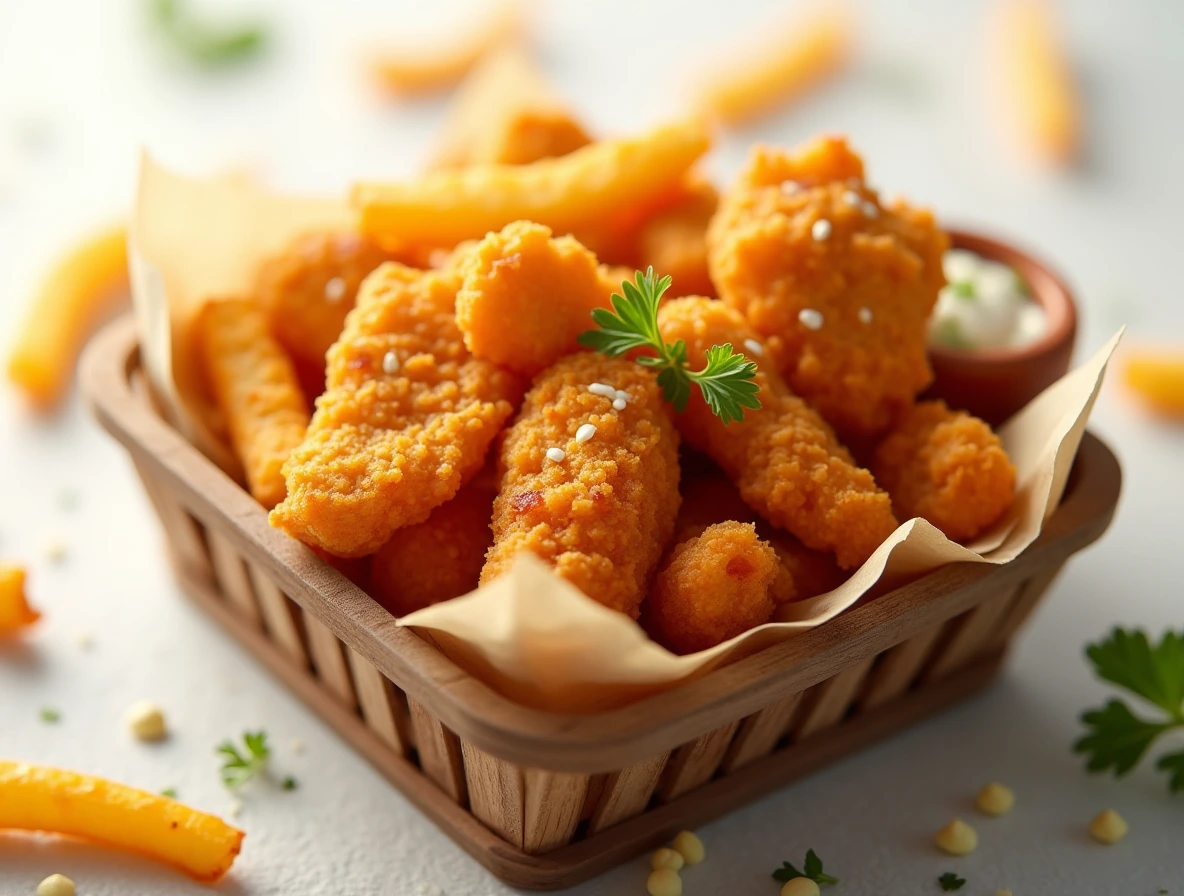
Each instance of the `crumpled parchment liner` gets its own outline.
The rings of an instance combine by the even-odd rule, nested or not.
[[[412,613],[399,621],[430,636],[445,653],[498,690],[523,703],[564,713],[584,713],[621,705],[826,622],[853,605],[881,579],[904,582],[952,561],[1007,563],[1038,537],[1043,523],[1057,506],[1120,331],[1086,362],[1047,389],[998,430],[1017,471],[1017,498],[1007,516],[967,547],[953,543],[927,522],[916,518],[903,524],[846,583],[829,593],[780,607],[778,619],[706,651],[679,657],[650,640],[636,623],[585,596],[532,555],[524,555],[506,575],[471,594]],[[258,262],[297,234],[310,229],[349,227],[354,219],[345,201],[294,198],[265,193],[230,179],[203,182],[171,174],[145,158],[131,234],[132,283],[144,363],[154,387],[184,433],[219,464],[233,464],[213,432],[217,421],[203,404],[188,344],[189,324],[204,298],[249,291]]]

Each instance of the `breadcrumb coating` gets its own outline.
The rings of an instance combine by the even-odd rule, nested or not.
[[[772,546],[758,538],[754,524],[729,521],[709,526],[700,534],[677,545],[657,575],[643,609],[642,625],[652,638],[674,652],[685,654],[707,649],[770,620],[777,605],[771,594],[776,579],[783,569]]]
[[[719,204],[719,193],[708,180],[691,176],[685,186],[682,195],[667,207],[663,208],[641,224],[636,239],[638,268],[643,271],[651,266],[661,275],[671,275],[672,283],[667,295],[673,297],[692,295],[715,296],[715,290],[708,273],[706,235],[708,225]]]
[[[374,553],[397,529],[425,521],[433,509],[452,498],[481,467],[488,449],[521,397],[522,385],[516,376],[468,353],[455,322],[455,296],[459,283],[455,273],[417,270],[388,262],[366,279],[341,336],[328,353],[327,390],[320,396],[307,436],[284,467],[289,496],[271,514],[271,523],[303,541],[345,558]]]
[[[480,580],[485,584],[508,570],[517,554],[527,550],[553,565],[557,573],[602,604],[636,618],[652,574],[672,534],[679,503],[678,436],[666,412],[654,374],[631,361],[583,352],[565,357],[537,378],[514,425],[508,431],[500,452],[501,490],[494,504],[493,525],[494,541]],[[593,383],[609,385],[630,395],[624,410],[613,410],[613,399],[588,390]],[[581,443],[574,436],[585,423],[597,427],[591,438]],[[547,458],[548,449],[560,449],[565,455],[559,462]]]
[[[944,282],[941,261],[949,242],[930,213],[897,200],[883,205],[862,179],[862,163],[841,138],[819,138],[791,154],[757,147],[738,185],[726,194],[707,234],[710,274],[722,299],[741,312],[768,345],[792,390],[813,405],[843,437],[875,437],[886,431],[933,379],[926,351],[927,321]]]
[[[427,606],[460,596],[477,588],[486,553],[493,541],[490,525],[494,492],[469,483],[454,498],[435,509],[425,522],[398,530],[375,554],[371,563],[370,594],[395,616],[403,616]]]
[[[250,492],[267,510],[283,500],[286,488],[282,468],[292,450],[304,440],[310,414],[294,366],[271,335],[265,314],[255,302],[239,299],[223,299],[205,304],[197,317],[195,329],[204,376],[212,397],[226,421],[232,446],[241,461]]]
[[[297,237],[278,255],[266,261],[260,268],[256,283],[256,294],[269,319],[274,336],[298,364],[315,370],[319,377],[324,368],[326,352],[341,333],[347,313],[353,308],[360,284],[377,266],[395,257],[372,240],[357,233],[347,232],[312,232]]]
[[[486,236],[474,249],[466,254],[459,268],[464,279],[456,301],[456,317],[467,347],[473,354],[530,377],[577,349],[577,336],[592,327],[591,310],[609,304],[595,256],[571,236],[553,237],[549,227],[520,220]]]
[[[833,554],[807,548],[799,539],[784,531],[758,522],[758,533],[771,544],[793,584],[792,600],[804,600],[830,591],[842,584],[849,576],[837,564]]]
[[[695,390],[685,411],[677,416],[677,427],[689,444],[708,454],[738,486],[742,499],[773,524],[792,532],[809,548],[834,552],[841,568],[860,566],[897,526],[888,495],[878,487],[870,472],[858,466],[819,414],[792,392],[764,356],[745,344],[757,339],[738,312],[721,302],[698,297],[688,297],[667,302],[659,311],[659,326],[665,341],[685,340],[691,367],[701,366],[711,345],[729,343],[758,363],[756,378],[762,409],[746,412],[743,422],[721,423]]]
[[[1000,441],[987,424],[965,412],[950,410],[941,400],[917,404],[876,449],[873,467],[877,479],[890,492],[896,509],[902,518],[924,517],[953,541],[967,541],[981,533],[1001,517],[1014,500],[1016,472]]]

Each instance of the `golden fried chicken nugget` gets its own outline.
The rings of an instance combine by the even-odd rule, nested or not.
[[[807,548],[798,538],[780,529],[758,523],[758,533],[767,540],[777,553],[779,559],[793,585],[792,600],[804,600],[830,591],[842,584],[850,576],[838,567],[833,554]]]
[[[966,541],[975,537],[1001,517],[1014,500],[1016,472],[1000,441],[987,424],[965,412],[950,410],[942,401],[918,403],[878,446],[872,466],[877,480],[891,494],[895,508],[902,518],[924,517],[953,541]]]
[[[346,316],[353,307],[359,287],[367,275],[384,262],[393,259],[393,255],[368,238],[354,232],[309,232],[296,238],[279,254],[262,264],[256,282],[256,293],[269,318],[273,333],[282,346],[300,364],[323,372],[326,352],[341,333]]]
[[[487,549],[492,545],[491,521],[494,492],[471,483],[460,490],[455,497],[435,509],[425,522],[398,530],[375,554],[371,562],[370,594],[395,616],[403,616],[427,606],[465,594],[477,588]]]
[[[265,508],[272,508],[285,497],[285,485],[282,469],[292,450],[302,443],[309,423],[309,413],[294,365],[271,335],[265,313],[255,302],[237,299],[212,300],[202,308],[195,322],[199,355],[209,390],[226,421],[232,446],[241,461],[250,492]]]
[[[888,495],[878,487],[869,471],[859,468],[819,414],[792,392],[766,358],[764,349],[738,312],[722,303],[697,296],[671,300],[659,310],[659,325],[664,341],[685,340],[690,365],[700,367],[710,346],[728,343],[756,362],[761,409],[746,412],[743,422],[722,423],[695,391],[685,411],[677,417],[677,427],[688,443],[709,455],[737,485],[744,500],[768,521],[793,533],[809,548],[834,552],[841,568],[858,567],[897,526]]]
[[[699,535],[682,542],[675,547],[656,576],[651,591],[643,606],[642,625],[654,640],[676,653],[685,654],[707,649],[770,620],[777,604],[772,595],[773,586],[783,569],[773,548],[758,537],[753,524],[731,521],[710,525]]]
[[[535,375],[578,347],[577,336],[592,327],[591,310],[609,304],[595,256],[569,235],[553,238],[549,227],[520,220],[490,234],[465,256],[460,268],[464,280],[456,301],[456,317],[468,349],[477,357],[486,358],[503,367],[528,376]]]
[[[494,504],[493,541],[481,579],[485,584],[508,570],[517,555],[527,550],[553,565],[558,574],[604,605],[636,618],[651,576],[672,533],[679,504],[678,437],[666,411],[654,374],[630,361],[582,351],[564,358],[538,376],[515,423],[508,431],[500,453],[501,490]],[[624,409],[614,409],[615,390],[627,393]]]
[[[420,271],[388,262],[365,280],[341,337],[328,352],[327,389],[320,397],[307,436],[284,467],[289,496],[271,514],[271,523],[299,539],[345,558],[373,553],[399,528],[425,521],[433,509],[452,498],[483,465],[486,452],[521,396],[523,386],[516,376],[468,353],[455,322],[456,273],[446,271]]]
[[[737,186],[725,195],[708,231],[709,271],[721,298],[740,312],[767,343],[789,385],[846,438],[879,436],[933,379],[926,352],[927,321],[944,281],[941,260],[949,241],[928,212],[897,201],[884,205],[862,179],[862,163],[841,138],[821,138],[790,154],[758,147]]]
[[[650,267],[673,278],[668,297],[695,295],[715,296],[715,290],[708,271],[706,232],[719,203],[718,192],[710,182],[700,177],[688,177],[682,195],[642,223],[636,236],[638,269],[645,270]]]

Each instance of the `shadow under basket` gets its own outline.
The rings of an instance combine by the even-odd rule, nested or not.
[[[83,377],[87,394],[100,423],[126,447],[162,522],[172,562],[184,590],[462,847],[502,880],[527,888],[552,889],[573,885],[668,840],[675,833],[727,812],[942,709],[985,686],[999,669],[1006,647],[1071,555],[1099,538],[1113,516],[1122,477],[1114,455],[1093,435],[1085,435],[1062,501],[1036,542],[1008,565],[950,564],[796,637],[636,703],[591,715],[567,716],[524,707],[496,693],[411,630],[400,628],[386,611],[306,547],[268,525],[265,511],[159,416],[144,392],[134,327],[125,319],[109,326],[87,352]]]

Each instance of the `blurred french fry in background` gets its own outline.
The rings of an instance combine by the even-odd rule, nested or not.
[[[7,368],[8,377],[26,396],[35,408],[46,411],[53,409],[67,391],[82,347],[96,328],[127,300],[128,283],[126,229],[120,225],[102,232],[73,248],[52,267],[31,304],[9,356]]]
[[[799,98],[841,67],[850,54],[853,29],[850,15],[845,10],[831,6],[817,8],[766,27],[749,45],[736,48],[718,64],[707,66],[698,81],[697,111],[730,124],[740,124]]]
[[[30,606],[24,591],[25,573],[23,568],[0,563],[0,637],[32,625],[42,615]]]
[[[370,66],[374,79],[383,90],[393,95],[415,95],[442,89],[458,82],[488,53],[517,39],[523,33],[526,18],[524,4],[518,0],[496,0],[484,16],[479,16],[476,21],[453,31],[450,40],[436,45],[407,44],[399,48],[388,48],[372,58]]]
[[[1154,410],[1162,415],[1184,420],[1184,350],[1170,351],[1162,350],[1157,352],[1143,351],[1128,353],[1124,359],[1123,370],[1124,380],[1128,387],[1138,395]]]
[[[1003,0],[996,9],[989,69],[997,80],[997,102],[1024,150],[1044,162],[1063,165],[1072,163],[1079,154],[1081,135],[1081,102],[1051,7],[1045,0]]]

